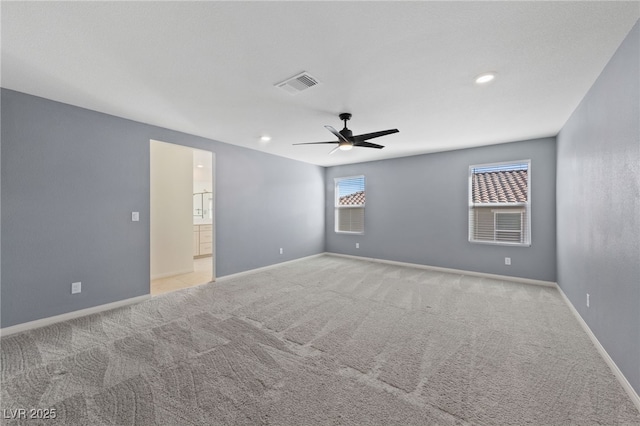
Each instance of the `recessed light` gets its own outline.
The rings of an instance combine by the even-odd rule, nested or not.
[[[197,164],[198,169],[199,168],[203,168],[204,166],[201,164]]]
[[[269,142],[271,139],[271,137],[267,135],[263,135],[262,137],[261,135],[260,141],[263,142]]]
[[[478,76],[475,80],[476,84],[485,84],[490,82],[494,80],[496,76],[496,73],[492,72],[487,72],[489,73],[484,73]]]

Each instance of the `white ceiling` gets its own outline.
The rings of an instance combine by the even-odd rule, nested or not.
[[[2,87],[323,166],[358,162],[556,135],[640,15],[640,2],[548,2],[288,2],[2,2]],[[292,143],[334,140],[324,124],[340,129],[339,112],[352,112],[349,128],[358,134],[398,127],[401,132],[371,141],[387,146],[382,150],[363,148],[327,155],[334,145],[296,146]],[[280,81],[306,70],[322,83],[294,96],[273,86]],[[481,87],[474,84],[474,77],[486,71],[497,71],[496,81]],[[266,144],[258,139],[265,133],[273,138]]]

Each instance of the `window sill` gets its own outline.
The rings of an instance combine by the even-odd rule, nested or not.
[[[530,247],[532,243],[514,243],[499,241],[489,241],[473,240],[469,240],[469,242],[473,244],[492,245],[504,246],[515,247]]]

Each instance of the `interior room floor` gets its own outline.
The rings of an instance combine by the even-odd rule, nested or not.
[[[151,281],[150,292],[152,296],[190,287],[210,282],[212,281],[212,257],[206,257],[194,259],[194,271],[190,273],[182,274],[174,276],[157,279]]]
[[[0,410],[10,416],[22,408],[54,408],[57,425],[283,425],[640,425],[640,414],[555,288],[324,255],[305,259],[154,297],[143,302],[8,336],[0,340]],[[32,424],[18,419],[7,424]]]

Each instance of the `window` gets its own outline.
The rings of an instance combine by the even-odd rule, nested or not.
[[[469,241],[513,245],[530,245],[530,160],[516,162],[478,165],[470,166],[469,171]]]
[[[355,233],[362,234],[364,230],[365,189],[365,181],[364,176],[355,176],[357,177],[335,178],[335,232],[346,233]]]

